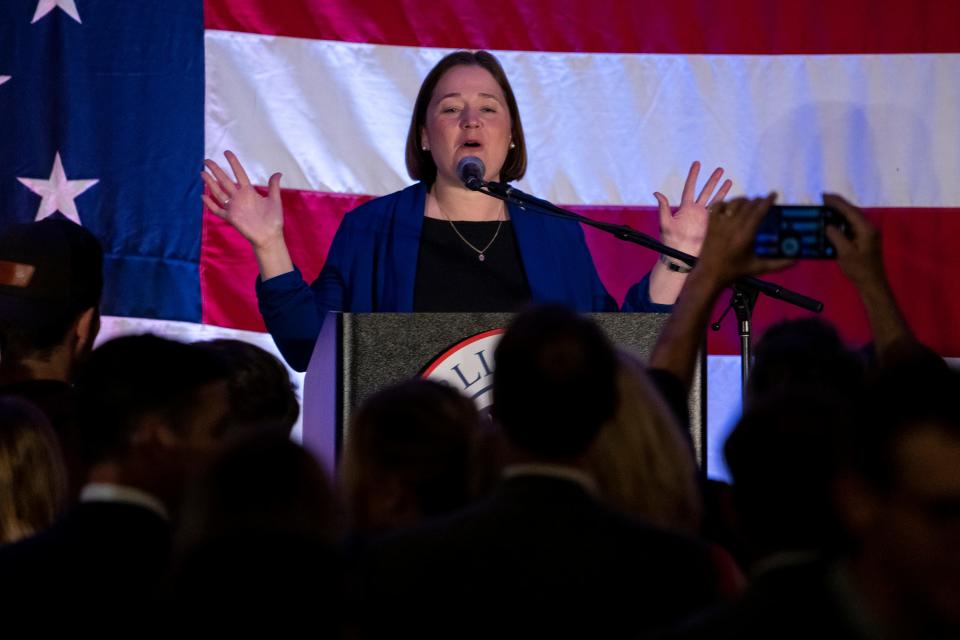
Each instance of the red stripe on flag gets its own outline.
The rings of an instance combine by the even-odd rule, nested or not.
[[[205,0],[205,22],[208,29],[376,44],[451,48],[478,48],[507,50],[617,53],[706,54],[801,54],[926,53],[960,52],[957,27],[960,23],[960,2],[949,0],[906,2],[899,0],[810,0],[707,2],[692,0],[625,2],[621,0],[488,0],[482,3],[442,0],[427,3],[410,0],[337,0],[286,2],[271,0]]]
[[[956,296],[954,283],[960,282],[960,256],[955,251],[955,239],[960,237],[960,208],[935,208],[877,209],[866,210],[883,235],[886,267],[896,297],[919,338],[945,356],[960,356],[960,296]],[[248,243],[222,220],[206,212],[204,218],[201,276],[204,322],[225,327],[264,331],[253,291],[258,267]],[[295,262],[309,283],[321,269],[337,226],[345,213],[370,198],[304,191],[283,191],[286,220],[286,236]],[[833,261],[801,261],[789,269],[765,278],[825,303],[822,317],[836,324],[852,344],[868,342],[870,333],[866,318],[856,292]],[[601,278],[619,303],[628,289],[652,267],[655,257],[650,251],[588,228],[585,235]],[[657,217],[654,208],[579,206],[573,208],[590,217],[629,226],[652,235],[657,236]],[[754,332],[758,337],[766,327],[780,320],[812,315],[781,302],[761,297],[754,314]],[[736,354],[739,347],[735,320],[729,315],[721,331],[710,335],[709,350],[711,354]],[[719,305],[714,317],[723,309]]]

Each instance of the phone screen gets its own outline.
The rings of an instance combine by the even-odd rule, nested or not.
[[[836,259],[836,251],[824,232],[826,225],[836,226],[845,232],[845,222],[835,210],[822,206],[773,205],[766,215],[757,233],[755,244],[755,255],[770,258],[818,259]]]

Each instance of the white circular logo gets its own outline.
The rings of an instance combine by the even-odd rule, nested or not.
[[[449,349],[430,363],[422,374],[423,378],[445,383],[457,389],[474,401],[478,409],[482,411],[492,403],[492,394],[494,351],[506,329],[499,328],[480,333],[464,339]]]

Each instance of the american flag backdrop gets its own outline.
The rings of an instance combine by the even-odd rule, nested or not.
[[[0,12],[0,222],[28,221],[59,212],[90,228],[106,246],[105,335],[147,329],[183,338],[241,337],[269,347],[252,293],[256,266],[248,245],[223,222],[202,210],[200,173],[203,157],[221,158],[225,149],[236,151],[253,180],[263,185],[274,170],[283,172],[287,241],[307,279],[317,275],[343,213],[365,200],[407,186],[403,148],[414,96],[428,69],[451,48],[486,48],[499,55],[517,94],[529,149],[529,170],[519,188],[590,215],[656,233],[655,189],[677,200],[690,161],[726,168],[737,195],[778,191],[781,203],[818,203],[823,190],[841,193],[862,206],[883,232],[887,267],[896,294],[918,336],[945,356],[960,356],[960,258],[954,253],[960,230],[960,4],[955,0],[728,0],[724,1],[488,0],[482,3],[442,0],[2,0]],[[825,313],[853,344],[868,339],[866,319],[854,292],[833,263],[802,263],[772,279],[825,302]],[[709,340],[711,461],[738,394],[735,325],[731,322]],[[617,299],[653,264],[652,254],[587,230],[587,237],[602,279]],[[802,311],[763,299],[755,313],[755,330]]]

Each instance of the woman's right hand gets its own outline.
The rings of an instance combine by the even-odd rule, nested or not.
[[[207,170],[200,174],[210,193],[202,196],[203,202],[212,213],[226,220],[252,244],[255,251],[267,251],[283,242],[283,211],[280,194],[280,173],[273,174],[269,180],[267,197],[261,196],[252,185],[243,167],[233,152],[227,150],[224,155],[234,174],[236,181],[230,179],[229,175],[214,161],[207,158],[204,162]]]
[[[225,156],[236,178],[235,183],[216,162],[209,159],[205,160],[206,171],[200,174],[210,193],[202,195],[204,203],[212,213],[226,220],[251,243],[257,260],[262,280],[266,280],[290,272],[294,269],[283,235],[283,211],[280,193],[280,173],[273,174],[269,180],[267,197],[261,196],[251,184],[249,178],[236,156],[230,151],[225,151]]]

